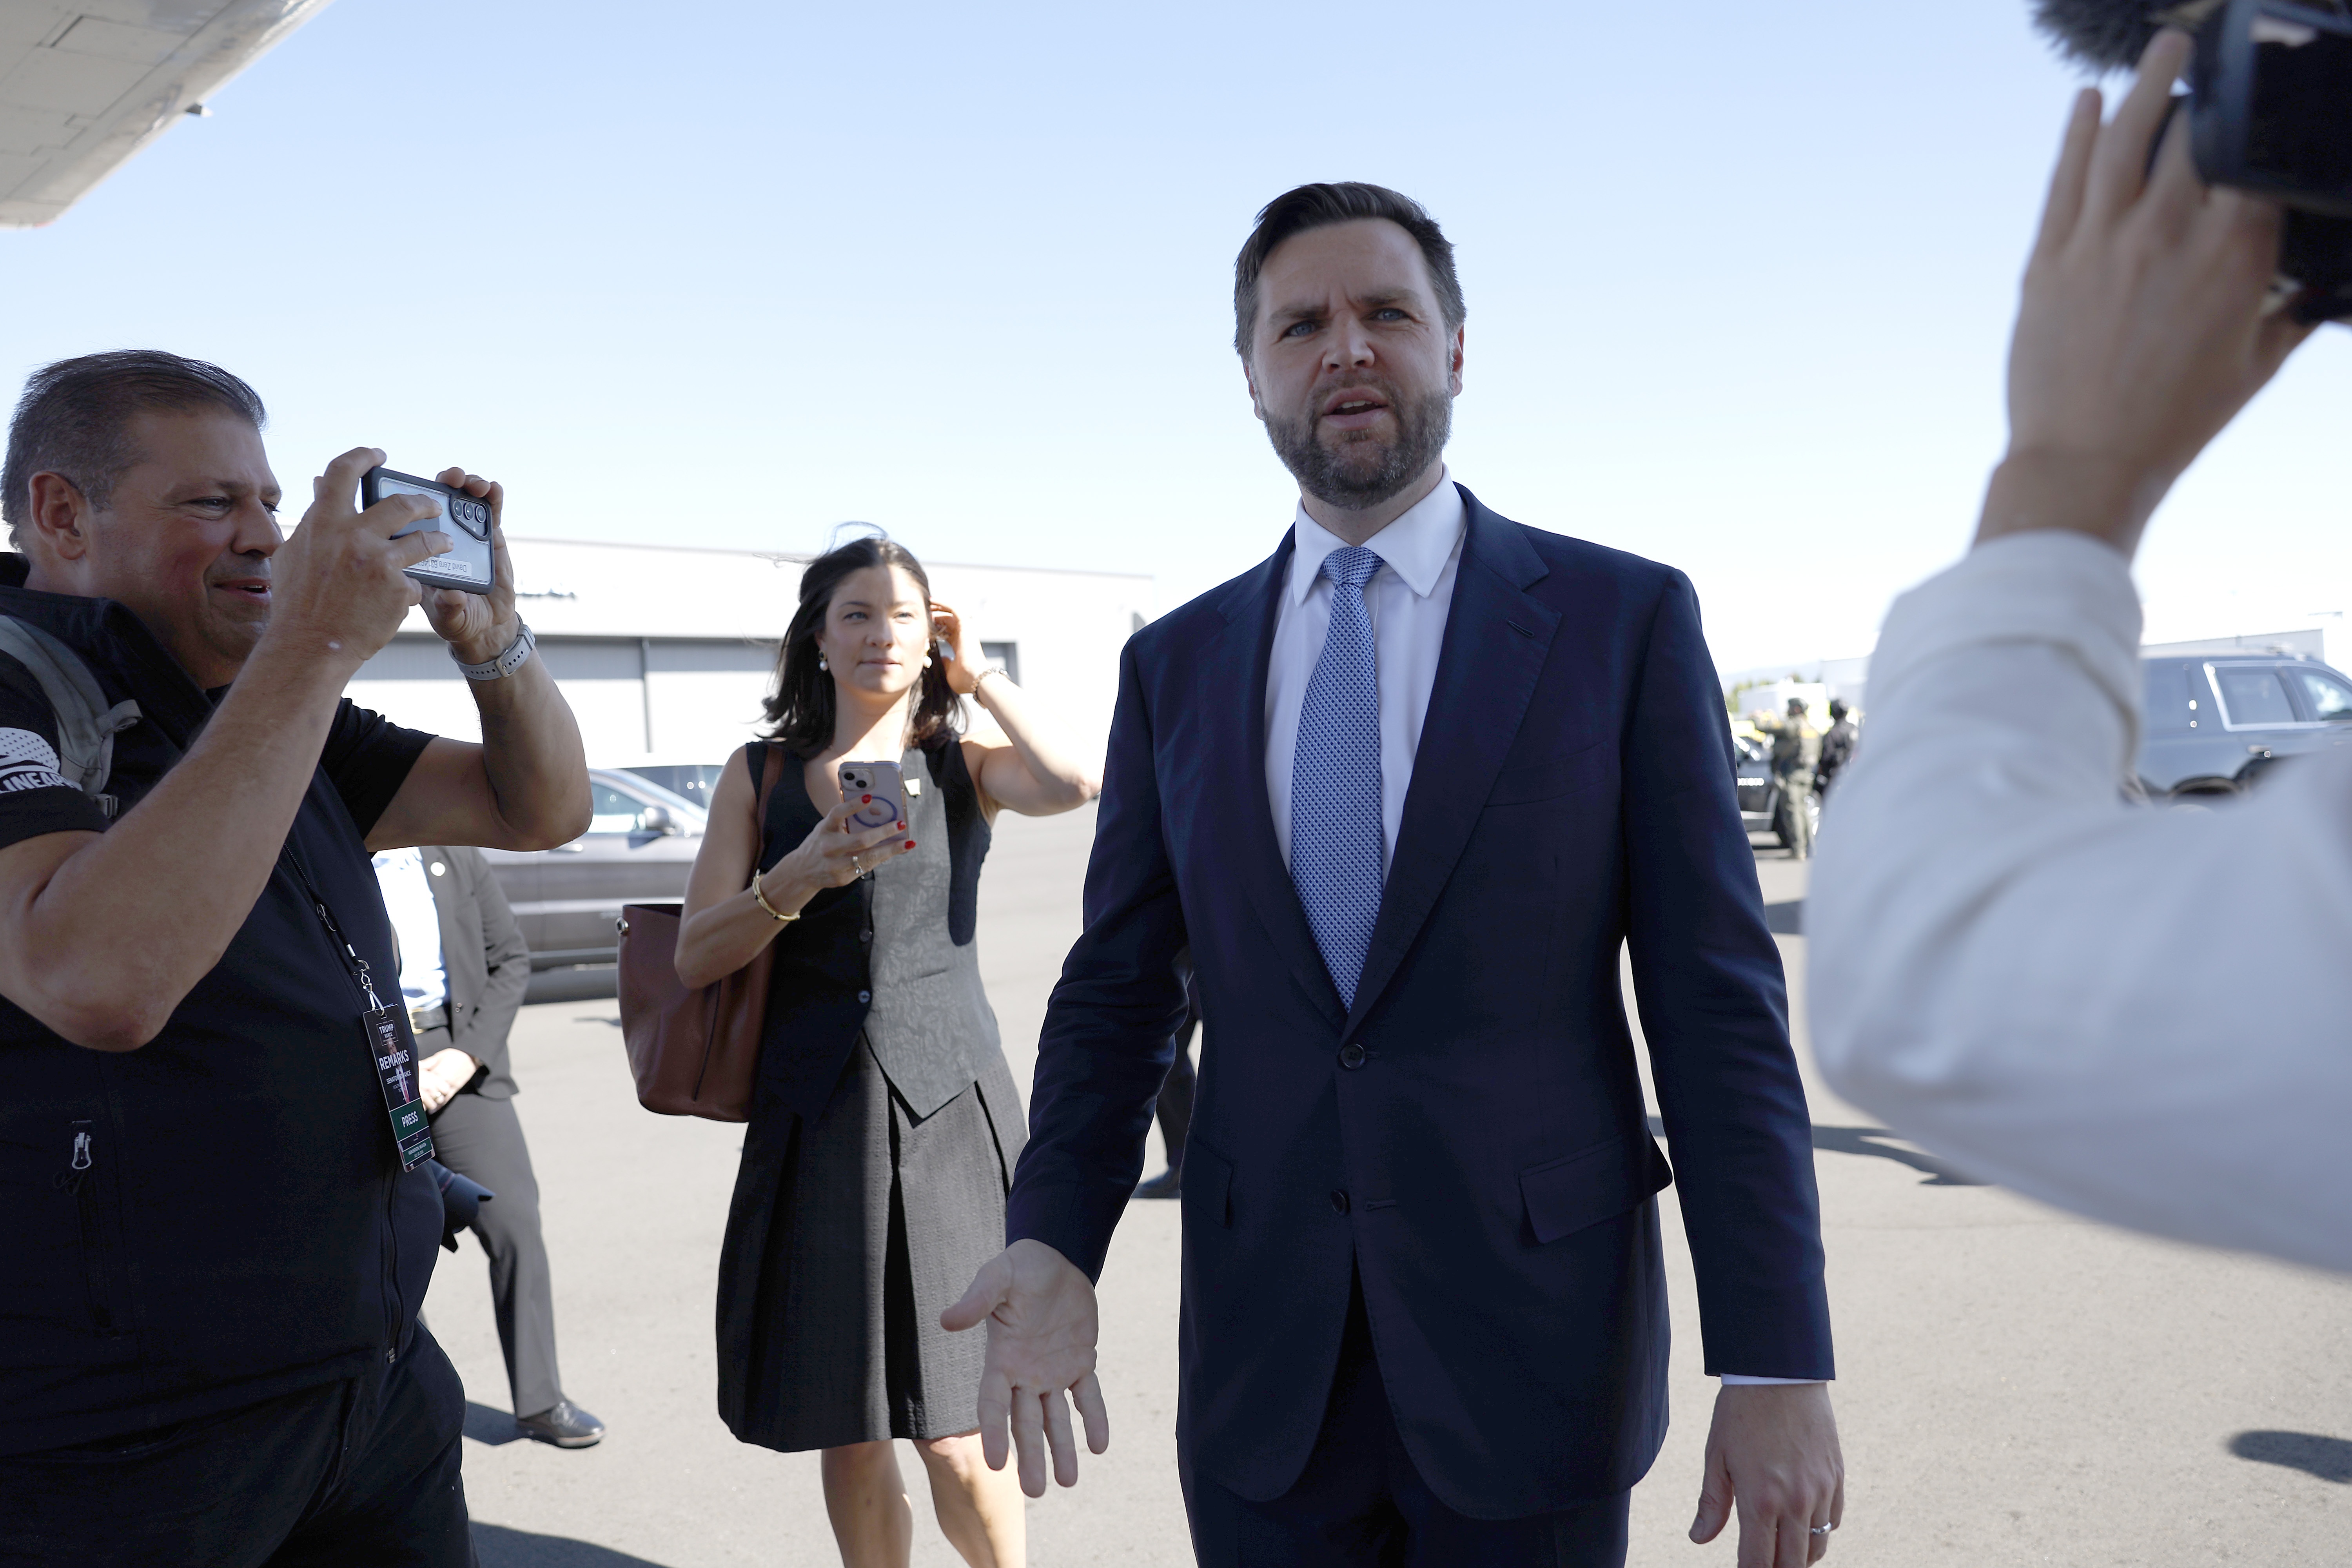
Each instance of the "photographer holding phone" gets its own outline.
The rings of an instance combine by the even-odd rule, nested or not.
[[[2248,800],[2201,811],[2154,810],[2130,798],[2144,690],[2131,556],[2164,494],[2310,333],[2311,301],[2273,294],[2282,213],[2262,198],[2201,182],[2169,92],[2191,53],[2187,37],[2168,32],[2147,47],[2136,86],[2107,125],[2095,90],[2078,98],[2025,278],[2009,367],[2010,449],[1992,475],[1971,553],[1895,604],[1873,661],[1873,742],[1840,779],[1837,832],[1814,873],[1806,910],[1814,1047],[1835,1089],[1906,1135],[2018,1190],[2105,1220],[2168,1236],[2352,1270],[2352,1053],[2344,1048],[2343,945],[2352,923],[2352,752],[2300,758]],[[2240,987],[2184,980],[2184,954],[2206,975],[2264,975],[2258,1013]]]
[[[911,1514],[891,1440],[916,1442],[946,1538],[976,1568],[1023,1563],[1026,1527],[1016,1478],[987,1468],[976,1435],[982,1343],[941,1331],[938,1315],[1003,1243],[1006,1191],[1025,1136],[1022,1109],[981,983],[974,936],[978,881],[996,814],[1050,815],[1082,806],[1098,792],[1097,778],[1046,737],[1009,676],[967,663],[959,617],[932,600],[920,563],[890,540],[869,536],[808,563],[766,710],[772,734],[721,776],[687,895],[675,962],[686,986],[709,985],[777,942],[757,1094],[729,1219],[719,1282],[719,1409],[739,1439],[787,1452],[820,1449],[828,1511],[845,1564],[906,1564],[911,1550]],[[996,722],[1004,742],[958,738],[959,698],[972,698]],[[904,817],[857,832],[851,819],[887,801],[898,780]],[[772,782],[764,821],[753,819],[761,782]]]
[[[10,426],[0,506],[22,555],[0,556],[0,605],[25,658],[0,658],[0,1558],[12,1563],[468,1563],[471,1555],[459,1469],[463,1396],[453,1367],[415,1318],[441,1237],[441,1203],[403,1114],[415,1105],[413,1052],[397,1013],[396,961],[368,853],[428,842],[543,849],[581,832],[590,810],[578,729],[518,622],[504,550],[492,593],[426,595],[427,618],[470,675],[487,742],[478,747],[400,728],[341,695],[420,598],[407,572],[447,546],[413,497],[355,510],[359,477],[384,455],[362,447],[330,463],[299,529],[281,535],[258,396],[217,366],[139,350],[60,362],[32,375]],[[444,479],[499,511],[500,488],[452,468]]]

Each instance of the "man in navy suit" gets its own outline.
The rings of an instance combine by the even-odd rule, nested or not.
[[[1664,1440],[1669,1331],[1655,1193],[1678,1180],[1717,1396],[1694,1540],[1711,1540],[1738,1508],[1740,1568],[1795,1568],[1822,1554],[1843,1506],[1809,1117],[1788,1037],[1783,979],[1734,795],[1727,723],[1688,580],[1665,566],[1505,521],[1449,479],[1442,458],[1463,363],[1465,310],[1448,243],[1419,205],[1378,185],[1300,186],[1268,205],[1236,262],[1236,339],[1255,409],[1303,492],[1294,526],[1268,562],[1139,632],[1127,647],[1084,916],[1042,1033],[1028,1143],[1009,1200],[1008,1241],[944,1321],[990,1328],[981,1414],[991,1464],[1005,1462],[1007,1419],[1027,1490],[1076,1479],[1067,1394],[1097,1453],[1107,1446],[1092,1284],[1135,1182],[1185,990],[1173,961],[1190,944],[1206,1033],[1186,1166],[1179,1456],[1197,1557],[1206,1565],[1622,1563],[1629,1496]],[[1618,968],[1627,944],[1673,1166],[1650,1136]]]

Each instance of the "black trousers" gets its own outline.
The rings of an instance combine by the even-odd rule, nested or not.
[[[549,1410],[562,1398],[556,1352],[550,1266],[541,1233],[538,1190],[523,1131],[511,1101],[468,1092],[456,1095],[431,1120],[437,1159],[452,1170],[483,1185],[495,1196],[482,1205],[473,1232],[488,1256],[495,1316],[509,1384],[512,1413],[528,1417]],[[435,1030],[419,1037],[420,1059],[446,1044],[446,1031]]]
[[[457,1372],[421,1323],[396,1365],[158,1430],[0,1459],[0,1563],[13,1568],[469,1568],[475,1562],[460,1472],[464,1394]]]
[[[1376,1363],[1360,1282],[1354,1287],[1331,1398],[1314,1452],[1298,1481],[1283,1496],[1263,1502],[1247,1500],[1199,1473],[1180,1444],[1180,1468],[1197,1561],[1204,1568],[1623,1568],[1628,1551],[1629,1492],[1570,1510],[1502,1521],[1472,1518],[1448,1508],[1422,1480],[1402,1443]]]

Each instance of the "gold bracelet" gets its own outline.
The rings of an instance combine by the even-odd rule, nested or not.
[[[796,921],[801,917],[798,912],[787,913],[777,910],[766,899],[761,885],[761,875],[756,870],[749,885],[760,907],[777,922],[783,923]]]
[[[981,670],[974,678],[973,696],[977,697],[986,679],[992,676],[1007,676],[1007,672],[1000,666],[992,665]]]

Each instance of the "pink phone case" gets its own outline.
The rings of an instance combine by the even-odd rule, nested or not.
[[[852,832],[867,832],[907,820],[905,784],[900,764],[889,762],[844,762],[839,764],[838,775],[844,800],[856,807],[846,824]],[[861,796],[872,796],[869,804],[859,804]]]

